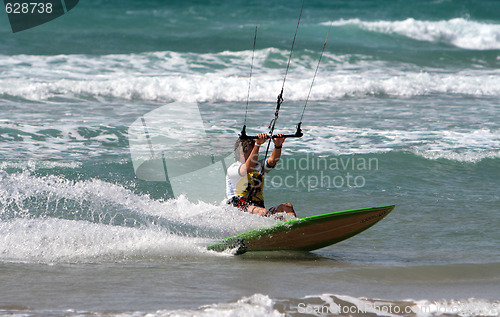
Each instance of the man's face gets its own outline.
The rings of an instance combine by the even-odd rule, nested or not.
[[[250,142],[246,144],[243,147],[241,152],[242,162],[246,162],[246,161],[250,155],[254,146],[255,142]]]

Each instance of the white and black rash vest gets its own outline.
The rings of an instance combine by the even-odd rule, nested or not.
[[[233,197],[242,198],[247,198],[249,191],[253,190],[251,200],[255,202],[260,202],[263,204],[264,200],[263,193],[263,185],[264,178],[259,177],[260,172],[263,171],[264,176],[274,168],[262,159],[256,163],[256,164],[252,171],[244,175],[240,175],[240,167],[244,164],[240,162],[235,162],[227,169],[226,180],[226,194],[228,199],[232,199]]]

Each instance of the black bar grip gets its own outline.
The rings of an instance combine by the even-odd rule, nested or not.
[[[302,122],[301,122],[297,125],[297,129],[295,133],[296,134],[287,134],[283,135],[283,137],[290,138],[299,138],[303,136],[302,129],[301,131],[301,126]],[[241,140],[242,139],[258,139],[258,136],[248,136],[246,133],[246,126],[244,125],[241,132],[239,136]],[[276,138],[278,137],[277,135],[273,135],[272,138]]]
[[[303,136],[303,134],[301,133],[297,134],[284,134],[283,137],[290,138],[299,138]],[[246,139],[258,139],[258,136],[250,136],[246,135],[242,137],[241,136],[239,137]],[[273,135],[272,138],[278,138],[278,136],[277,135]]]

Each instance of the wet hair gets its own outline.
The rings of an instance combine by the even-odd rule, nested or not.
[[[238,138],[234,146],[234,153],[235,159],[236,161],[240,161],[240,150],[244,153],[252,149],[255,143],[256,142],[252,139],[244,139]]]

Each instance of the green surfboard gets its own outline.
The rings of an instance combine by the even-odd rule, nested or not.
[[[231,249],[235,249],[236,254],[242,254],[246,252],[257,251],[278,251],[282,250],[301,251],[310,251],[322,248],[342,241],[362,232],[372,226],[383,218],[392,211],[395,205],[387,206],[340,211],[281,222],[269,227],[247,231],[212,244],[207,247],[210,250],[221,252]]]

